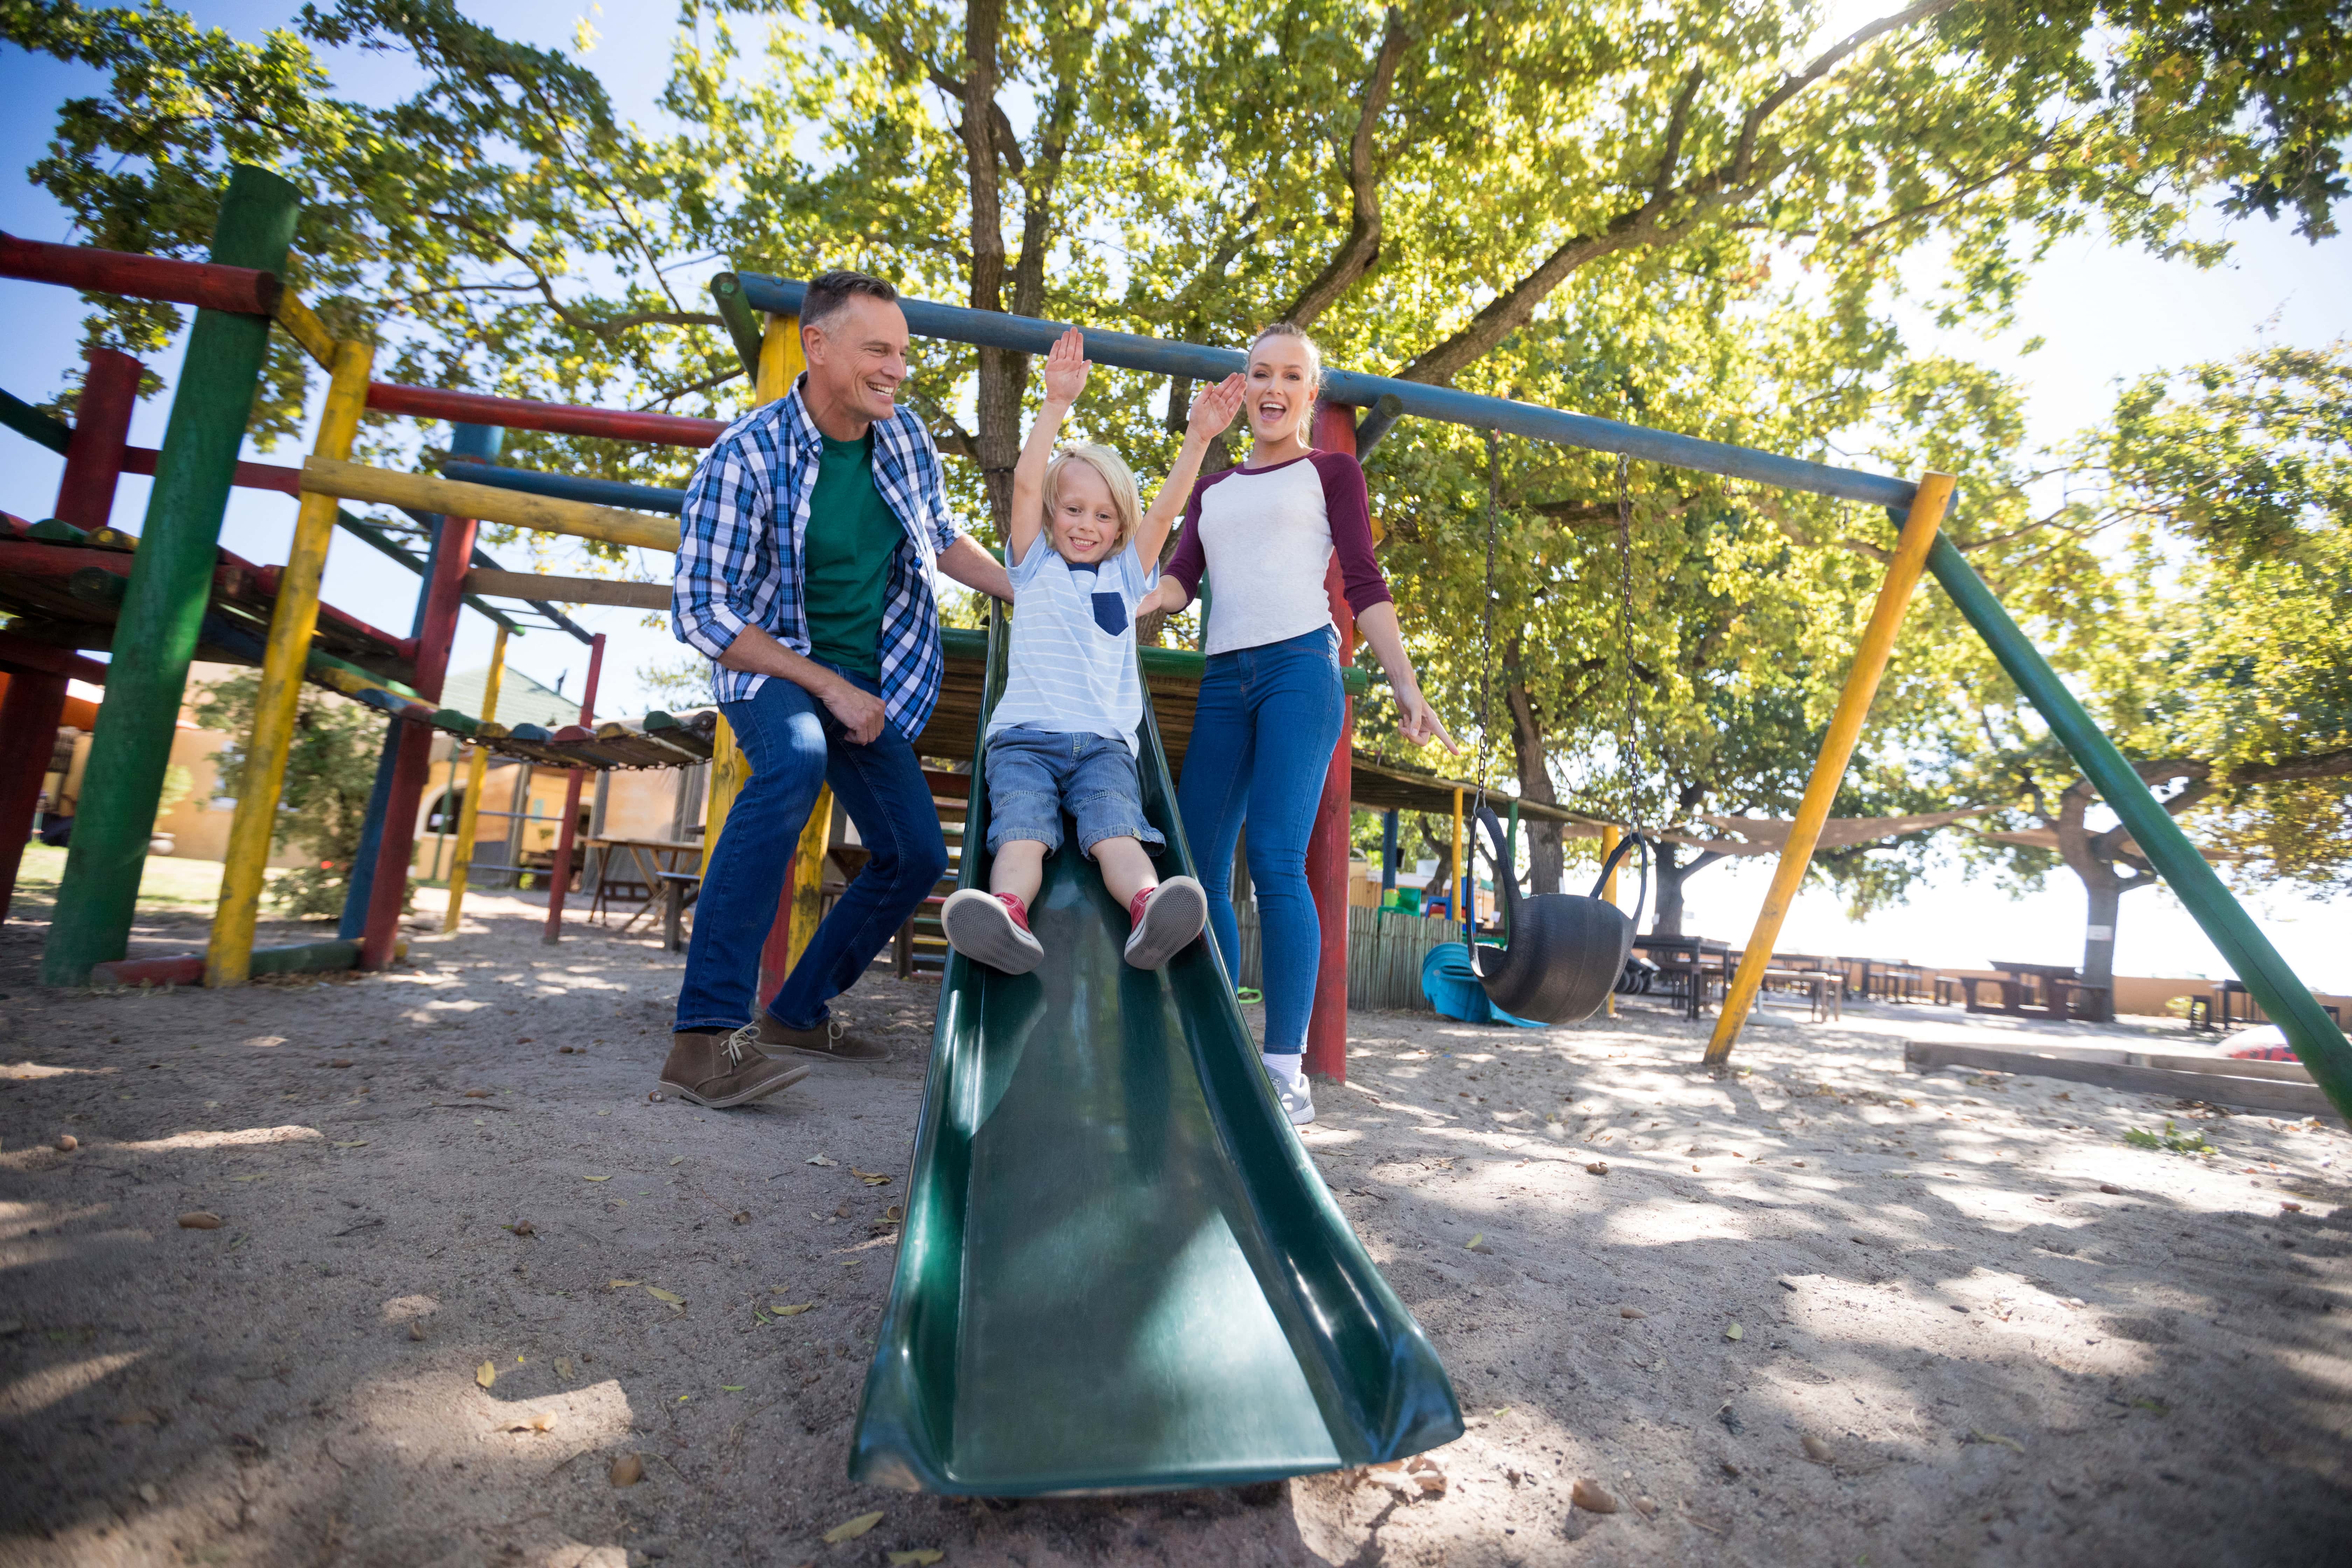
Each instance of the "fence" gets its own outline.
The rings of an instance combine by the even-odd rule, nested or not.
[[[1439,945],[1461,942],[1461,928],[1454,922],[1360,906],[1349,907],[1349,1008],[1432,1011],[1419,984],[1425,954]],[[1240,986],[1262,989],[1260,931],[1255,903],[1250,900],[1236,910],[1242,952]]]

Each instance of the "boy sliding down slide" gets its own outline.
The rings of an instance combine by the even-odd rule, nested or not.
[[[1072,329],[1058,341],[1044,363],[1045,400],[1015,468],[1007,555],[1014,601],[1007,684],[990,721],[983,765],[989,809],[990,889],[959,889],[941,910],[946,939],[959,953],[1008,973],[1027,973],[1043,960],[1043,948],[1029,930],[1028,905],[1041,885],[1045,858],[1060,847],[1064,810],[1075,816],[1080,851],[1097,861],[1108,889],[1128,909],[1133,925],[1124,957],[1134,967],[1155,970],[1202,933],[1208,907],[1201,883],[1187,876],[1160,883],[1148,851],[1166,842],[1143,818],[1134,738],[1143,712],[1133,633],[1137,605],[1156,585],[1158,556],[1172,521],[1185,505],[1208,443],[1232,422],[1241,405],[1244,378],[1234,374],[1195,399],[1181,454],[1149,512],[1141,516],[1137,485],[1127,465],[1108,447],[1087,443],[1052,453],[1061,427],[1088,378],[1081,332]]]

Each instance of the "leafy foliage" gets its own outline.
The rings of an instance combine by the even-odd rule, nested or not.
[[[273,849],[292,847],[305,854],[307,863],[278,872],[267,883],[268,897],[296,918],[333,918],[341,913],[383,742],[383,721],[369,710],[328,692],[304,687],[289,747]],[[204,687],[192,707],[198,725],[236,738],[249,736],[260,684],[258,671],[238,674]],[[240,796],[247,759],[239,740],[214,754],[222,792]]]

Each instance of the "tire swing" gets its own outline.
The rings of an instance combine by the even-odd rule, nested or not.
[[[1579,1022],[1593,1015],[1615,988],[1630,953],[1648,890],[1650,859],[1647,837],[1626,835],[1606,859],[1590,894],[1521,894],[1516,871],[1517,806],[1507,833],[1491,808],[1480,805],[1476,821],[1486,830],[1503,905],[1504,944],[1475,943],[1469,963],[1493,1006],[1518,1017],[1553,1025]],[[1643,847],[1640,888],[1632,915],[1601,896],[1619,863],[1637,843]]]

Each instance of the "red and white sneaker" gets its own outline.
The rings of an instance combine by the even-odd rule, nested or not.
[[[941,921],[946,940],[956,952],[1008,974],[1028,973],[1043,961],[1043,947],[1029,930],[1025,903],[1015,895],[992,893],[980,889],[961,889],[950,895],[942,907]]]
[[[1126,963],[1145,970],[1159,969],[1202,934],[1205,925],[1206,903],[1204,888],[1192,877],[1180,876],[1138,893],[1129,909],[1133,928],[1123,952]]]

